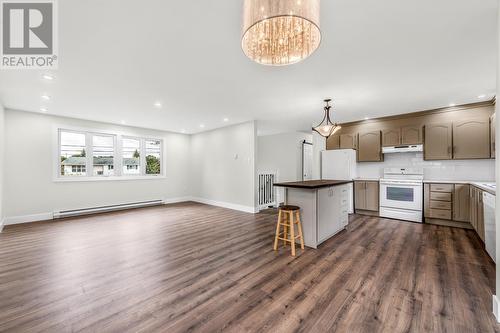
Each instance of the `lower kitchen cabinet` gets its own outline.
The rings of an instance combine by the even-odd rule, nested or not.
[[[490,121],[490,152],[491,150],[490,155],[491,158],[495,158],[495,139],[496,125],[495,121],[496,117],[496,113],[495,113],[491,116]]]
[[[454,187],[453,210],[453,218],[455,221],[466,222],[470,222],[470,185],[466,184],[455,184]]]
[[[452,198],[453,188],[453,184],[424,184],[424,217],[426,218],[426,222],[437,222],[433,219],[449,221],[452,219],[452,209],[453,203]]]
[[[354,191],[355,193],[355,207],[356,211],[361,210],[366,211],[379,212],[379,181],[355,181]]]
[[[430,184],[424,184],[424,215],[426,223],[437,224],[467,228],[471,228],[469,223],[470,219],[469,208],[469,184],[448,184],[432,183]]]
[[[475,230],[483,242],[485,238],[485,229],[483,203],[483,191],[475,186],[467,184],[452,184],[426,183],[424,186],[424,211],[425,223],[444,225]]]
[[[470,218],[471,224],[474,229],[477,233],[484,243],[485,237],[484,212],[483,207],[483,191],[477,187],[471,186],[469,191],[470,209]]]

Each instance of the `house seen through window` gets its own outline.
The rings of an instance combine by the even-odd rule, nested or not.
[[[66,176],[86,176],[86,136],[84,133],[66,132],[60,132],[60,153],[61,175]]]
[[[162,139],[149,139],[133,137],[123,137],[119,135],[63,130],[59,130],[59,177],[96,177],[103,178],[108,177],[162,175]]]

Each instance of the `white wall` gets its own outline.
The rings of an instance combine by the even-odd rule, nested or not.
[[[15,217],[31,215],[33,220],[42,219],[46,214],[55,211],[157,199],[174,200],[188,197],[190,193],[190,137],[186,135],[128,127],[18,111],[5,110],[5,132],[6,136],[5,155],[5,167],[4,194],[4,209],[7,223],[14,221]],[[165,167],[167,177],[153,180],[131,180],[84,182],[53,182],[53,167],[54,133],[56,125],[67,127],[87,128],[98,131],[122,132],[132,135],[163,138],[167,163]]]
[[[302,141],[312,142],[312,135],[299,132],[292,132],[272,135],[260,136],[257,138],[258,144],[257,167],[258,172],[277,172],[278,176],[278,181],[297,181],[302,179]]]
[[[195,199],[199,201],[241,210],[254,212],[256,205],[256,169],[255,164],[257,150],[256,143],[256,127],[254,121],[197,134],[191,136],[191,170],[192,194]]]
[[[496,219],[495,223],[496,231],[496,256],[497,260],[496,271],[496,295],[498,296],[493,295],[493,312],[498,322],[500,322],[499,300],[500,296],[499,294],[500,288],[500,265],[498,264],[500,260],[500,214],[498,213],[500,210],[500,195],[497,195],[495,200],[496,214]],[[500,96],[500,3],[497,2],[498,6],[497,13],[498,21],[497,32],[497,81],[496,79],[497,86],[497,92],[496,97]],[[496,128],[495,135],[495,142],[500,143],[500,107],[497,100],[495,107],[496,121],[495,128]],[[496,163],[495,167],[496,171],[496,183],[498,184],[500,177],[500,163]],[[495,152],[496,161],[499,161],[500,155],[500,149],[496,148]]]
[[[4,198],[3,193],[4,185],[3,181],[4,177],[3,178],[4,172],[4,158],[5,138],[4,113],[5,115],[4,106],[0,102],[0,232],[3,227],[4,211],[3,206]]]
[[[302,141],[312,142],[312,135],[300,132],[285,133],[261,136],[257,138],[258,145],[257,164],[257,173],[270,172],[276,173],[277,177],[276,182],[294,181],[302,180]],[[276,188],[277,202],[279,203],[284,202],[284,188]]]
[[[495,161],[490,159],[482,160],[460,160],[438,161],[423,161],[423,153],[396,153],[394,154],[385,154],[384,158],[384,162],[363,162],[357,164],[357,169],[358,177],[373,178],[383,177],[383,168],[402,167],[424,168],[424,178],[427,180],[460,180],[483,181],[494,181],[495,177]]]
[[[318,132],[313,131],[312,133],[313,139],[313,171],[312,175],[313,179],[321,179],[321,151],[326,150],[326,138],[325,138],[317,133]]]

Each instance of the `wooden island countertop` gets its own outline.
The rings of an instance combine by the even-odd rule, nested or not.
[[[347,184],[354,182],[350,180],[308,180],[306,181],[287,182],[279,183],[275,183],[274,186],[281,187],[297,188],[306,189],[317,189],[321,188]]]

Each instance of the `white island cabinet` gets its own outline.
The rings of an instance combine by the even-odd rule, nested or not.
[[[300,211],[305,245],[309,247],[316,248],[320,244],[344,229],[348,223],[349,199],[349,185],[352,181],[320,180],[311,180],[298,182],[278,183],[274,185],[284,187],[286,204],[300,206]]]

